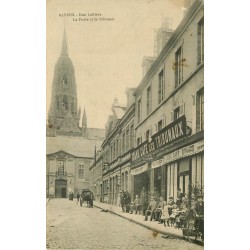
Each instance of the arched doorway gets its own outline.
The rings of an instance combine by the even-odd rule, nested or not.
[[[67,194],[67,180],[59,179],[55,181],[55,197],[58,198],[66,198]]]

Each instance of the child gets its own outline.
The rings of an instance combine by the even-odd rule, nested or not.
[[[163,220],[164,226],[166,226],[166,220],[169,227],[169,214],[168,209],[169,211],[169,206],[167,205],[165,205],[162,211],[161,219]]]

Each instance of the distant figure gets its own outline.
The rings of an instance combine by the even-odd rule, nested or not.
[[[118,193],[117,202],[117,206],[119,206],[120,208],[121,204],[121,192]]]
[[[90,194],[89,203],[89,207],[91,207],[92,209],[93,205],[94,196],[92,192]]]
[[[124,206],[125,202],[124,198],[125,200],[125,196],[124,191],[123,189],[120,197],[121,201],[121,203],[122,211],[125,212]]]
[[[157,206],[157,201],[156,203],[155,199],[153,195],[151,198],[151,200],[146,211],[145,212],[145,217],[144,221],[147,221],[148,220],[148,216],[151,215],[150,218],[150,220],[151,222],[154,214],[154,212]]]
[[[80,195],[78,191],[77,198],[77,204],[78,204],[80,197]]]
[[[185,195],[181,192],[181,190],[179,187],[177,190],[177,195],[176,204],[179,210],[181,205],[182,201],[182,197]]]
[[[129,193],[126,191],[125,190],[124,196],[124,200],[125,212],[128,213],[130,212],[131,201],[131,197]]]
[[[133,202],[131,206],[130,212],[132,215],[135,210],[135,214],[137,214],[138,208],[140,204],[139,205],[139,200],[138,195],[136,195],[135,200]]]

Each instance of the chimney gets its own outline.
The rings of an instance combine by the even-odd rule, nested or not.
[[[185,16],[188,10],[191,6],[194,1],[195,0],[185,0],[184,2],[184,6],[182,7],[183,13],[183,18]]]
[[[154,52],[155,56],[158,56],[162,50],[165,45],[168,41],[172,35],[174,31],[173,29],[172,31],[172,18],[171,18],[168,17],[163,20],[161,28],[155,31],[155,47]]]
[[[145,56],[143,57],[142,66],[142,76],[143,78],[151,66],[155,59],[154,57]]]
[[[128,110],[130,106],[135,102],[135,98],[133,94],[135,90],[135,88],[128,88],[126,89],[127,101],[127,108]]]

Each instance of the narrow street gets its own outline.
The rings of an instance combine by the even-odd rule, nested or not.
[[[181,250],[198,250],[203,249],[203,247],[178,239],[165,239],[159,234],[155,235],[152,231],[134,223],[107,212],[103,212],[98,208],[87,208],[85,202],[82,207],[76,204],[76,198],[73,202],[67,199],[51,199],[47,205],[47,231],[46,236],[47,242],[47,249],[158,249]]]

